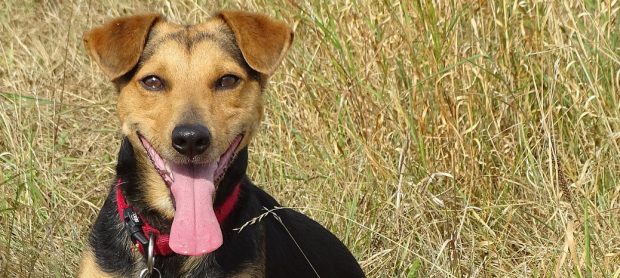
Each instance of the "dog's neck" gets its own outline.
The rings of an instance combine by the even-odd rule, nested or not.
[[[152,187],[148,184],[144,184],[147,179],[143,176],[146,170],[141,167],[152,167],[151,163],[138,163],[138,157],[136,157],[136,151],[128,139],[124,137],[119,151],[117,167],[116,166],[117,178],[122,180],[121,189],[127,201],[131,206],[154,226],[168,234],[170,230],[171,220],[165,217],[146,201],[144,197]],[[244,181],[248,160],[248,151],[246,147],[238,152],[233,162],[217,187],[214,203],[214,207],[220,206],[233,191],[236,185]]]

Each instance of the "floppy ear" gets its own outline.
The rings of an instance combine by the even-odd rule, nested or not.
[[[216,15],[223,19],[232,30],[235,36],[236,41],[241,51],[244,58],[250,67],[260,73],[267,75],[271,75],[275,70],[285,55],[293,39],[293,32],[285,23],[260,14],[237,11],[223,11]]]
[[[84,44],[90,55],[101,68],[107,77],[112,80],[120,77],[130,71],[138,62],[144,47],[148,35],[151,28],[154,24],[162,16],[155,14],[136,15],[135,16],[123,17],[110,21],[103,25],[92,29],[84,34]]]

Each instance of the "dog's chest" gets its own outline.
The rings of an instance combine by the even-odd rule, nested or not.
[[[214,259],[210,256],[204,257],[186,257],[181,263],[177,260],[162,260],[158,266],[161,273],[161,277],[170,277],[191,278],[196,277],[219,278],[257,278],[264,277],[264,273],[263,268],[255,264],[247,263],[239,267],[232,273],[224,271]],[[134,271],[137,275],[134,277],[139,277],[139,274],[145,266],[140,266]]]

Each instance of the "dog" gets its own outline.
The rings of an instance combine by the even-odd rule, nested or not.
[[[169,22],[156,13],[117,18],[85,33],[84,44],[91,57],[118,91],[117,110],[123,136],[119,153],[115,180],[92,228],[80,265],[79,277],[365,277],[363,271],[351,253],[339,239],[321,225],[295,210],[282,208],[276,200],[251,182],[245,174],[248,163],[248,145],[256,134],[263,115],[262,94],[269,78],[280,64],[292,43],[294,33],[285,23],[259,14],[239,11],[221,11],[200,25],[180,25]]]

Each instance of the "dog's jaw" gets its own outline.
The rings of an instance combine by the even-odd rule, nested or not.
[[[219,156],[218,160],[213,162],[200,164],[196,163],[191,163],[179,164],[168,161],[162,157],[146,138],[139,133],[136,133],[141,143],[147,154],[147,156],[153,165],[154,169],[157,171],[167,185],[170,186],[174,181],[174,174],[171,166],[176,164],[177,167],[208,167],[208,165],[215,163],[217,166],[214,173],[214,183],[217,187],[222,180],[228,169],[234,160],[239,149],[239,147],[244,138],[244,134],[242,133],[238,135],[234,138],[225,152]]]
[[[239,145],[243,139],[243,135],[236,136],[227,149],[217,160],[205,164],[189,163],[183,164],[169,162],[162,158],[146,138],[137,134],[154,168],[169,188],[175,209],[170,235],[170,248],[177,253],[194,256],[209,253],[220,247],[223,242],[222,232],[214,211],[214,201],[216,189],[235,157]]]

